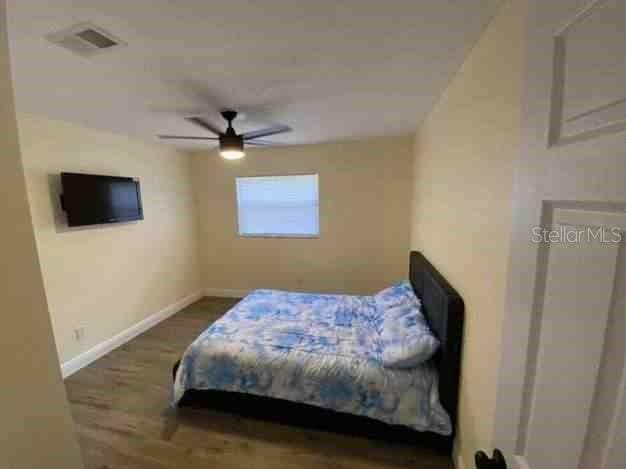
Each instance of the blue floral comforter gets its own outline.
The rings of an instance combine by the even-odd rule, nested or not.
[[[307,294],[271,290],[255,290],[201,334],[189,347],[183,356],[174,384],[174,404],[178,403],[187,389],[234,391],[289,400],[380,420],[384,422],[447,435],[451,433],[450,419],[439,401],[436,371],[429,362],[411,369],[390,369],[382,366],[379,330],[380,321],[374,297],[358,296]]]

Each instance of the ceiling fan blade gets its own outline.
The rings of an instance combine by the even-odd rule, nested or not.
[[[209,131],[218,136],[224,133],[219,129],[208,122],[204,119],[200,117],[187,117],[184,119],[204,129]]]
[[[245,141],[245,145],[256,146],[281,146],[285,145],[285,144],[277,142],[272,142],[264,140],[258,140],[254,139],[256,140],[251,140]]]
[[[198,140],[202,141],[205,140],[216,141],[220,139],[216,137],[203,137],[187,136],[165,135],[159,135],[158,138],[166,140],[168,139],[179,140]]]
[[[281,125],[268,128],[249,132],[242,134],[244,141],[252,140],[253,139],[265,137],[282,133],[289,132],[292,130],[289,126]]]

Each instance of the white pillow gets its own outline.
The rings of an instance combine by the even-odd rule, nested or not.
[[[375,296],[379,318],[379,330],[382,346],[382,356],[383,366],[391,368],[411,368],[423,363],[432,357],[439,347],[439,341],[432,333],[424,316],[421,311],[421,303],[414,293],[411,284],[407,281],[384,290]]]
[[[417,303],[418,301],[411,284],[408,280],[405,280],[397,283],[381,291],[374,296],[377,308],[382,312],[391,307],[404,304]]]

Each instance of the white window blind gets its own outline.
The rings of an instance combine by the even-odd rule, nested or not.
[[[309,175],[260,177],[241,177],[236,179],[237,193],[239,235],[244,236],[306,237],[319,236],[319,206],[318,175]]]

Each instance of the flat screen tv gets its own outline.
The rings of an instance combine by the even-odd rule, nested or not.
[[[139,182],[133,178],[72,173],[62,172],[61,177],[62,192],[61,199],[61,205],[67,216],[68,226],[72,227],[90,225],[134,221],[143,219],[143,214]]]

